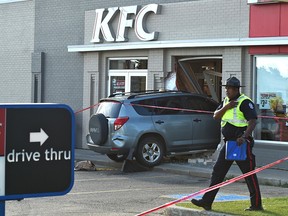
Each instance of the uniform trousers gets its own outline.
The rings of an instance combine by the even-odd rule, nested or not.
[[[213,168],[212,176],[211,177],[210,186],[213,186],[222,182],[224,182],[223,181],[233,162],[233,161],[225,159],[225,153],[226,143],[225,141],[225,145],[223,145],[220,151],[216,162]],[[254,174],[245,178],[246,183],[248,187],[248,189],[250,193],[250,198],[251,206],[256,207],[260,207],[262,206],[261,195],[259,187],[258,180],[256,174]],[[256,165],[255,160],[255,156],[252,152],[252,145],[254,141],[255,140],[247,140],[247,159],[243,161],[236,161],[236,162],[240,169],[243,174],[248,172],[254,170]],[[212,204],[218,191],[219,191],[219,188],[212,191],[205,193],[202,198],[204,202]]]

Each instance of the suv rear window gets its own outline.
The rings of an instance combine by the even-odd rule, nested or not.
[[[120,109],[122,104],[120,102],[114,101],[104,101],[100,103],[96,112],[96,113],[100,113],[104,115],[106,116],[104,117],[116,118],[118,117]]]

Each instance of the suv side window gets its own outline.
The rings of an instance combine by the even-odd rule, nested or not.
[[[197,110],[209,111],[214,112],[216,110],[217,106],[216,102],[215,104],[210,101],[208,100],[210,99],[206,99],[196,96],[186,96],[188,97],[184,97],[184,109]]]
[[[181,110],[183,108],[182,104],[181,97],[164,97],[162,98],[157,98],[156,101],[156,106],[158,106],[161,108],[155,108],[155,114],[158,115],[169,115],[173,114],[173,115],[182,113]]]
[[[147,100],[143,100],[131,102],[131,104],[135,110],[139,115],[148,116],[153,114],[154,110],[154,103],[152,99],[145,99]]]

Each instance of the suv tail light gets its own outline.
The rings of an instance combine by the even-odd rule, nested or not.
[[[114,125],[114,129],[115,131],[120,129],[129,119],[129,117],[119,117],[115,120]]]

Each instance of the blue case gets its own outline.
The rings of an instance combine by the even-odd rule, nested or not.
[[[247,156],[246,151],[247,153],[247,144],[246,142],[239,146],[238,146],[236,141],[227,141],[226,144],[226,150],[225,159],[228,160],[235,160],[237,161],[242,160],[246,160]]]

